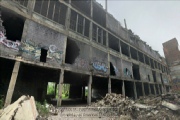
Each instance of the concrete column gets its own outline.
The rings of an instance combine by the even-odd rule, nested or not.
[[[111,78],[109,78],[108,83],[108,93],[111,93]]]
[[[91,90],[92,88],[91,84],[92,86],[92,75],[89,76],[88,89],[88,91],[87,102],[89,106],[91,103],[91,98],[92,94],[91,96],[92,92]]]
[[[136,84],[137,83],[133,82],[134,86],[134,91],[135,99],[137,99],[137,93],[136,88]]]
[[[5,104],[4,106],[6,107],[7,106],[11,103],[12,98],[15,86],[18,74],[20,65],[20,63],[21,62],[17,61],[15,63],[11,77],[11,78],[8,89],[6,97]]]
[[[62,102],[62,92],[63,88],[64,76],[64,70],[62,69],[60,74],[59,81],[58,94],[57,106],[61,106]]]
[[[67,9],[66,15],[66,19],[65,24],[67,32],[68,32],[69,26],[70,26],[70,22],[71,10],[69,6]]]
[[[35,2],[35,0],[29,0],[28,3],[27,7],[28,9],[28,14],[31,15],[33,10],[34,10]]]
[[[122,83],[122,95],[125,96],[125,85],[123,80]]]
[[[144,83],[142,81],[142,90],[143,96],[146,96],[144,88]]]

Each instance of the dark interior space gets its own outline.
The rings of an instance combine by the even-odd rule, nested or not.
[[[115,76],[116,76],[115,70],[113,65],[110,61],[110,75]]]
[[[6,96],[9,85],[12,74],[12,73],[14,66],[15,61],[7,59],[1,58],[0,59],[0,98],[1,100],[6,98]]]
[[[108,78],[97,77],[93,76],[92,87],[92,101],[94,101],[104,98],[102,97],[106,97],[105,96],[108,92]]]
[[[160,94],[159,91],[157,83],[155,86],[156,90],[156,94],[159,95]]]
[[[131,58],[132,58],[136,60],[138,60],[137,54],[137,50],[131,47],[130,48]]]
[[[34,96],[36,101],[43,102],[45,101],[45,99],[50,103],[56,105],[56,100],[54,100],[56,95],[54,94],[50,96],[47,95],[47,90],[48,82],[53,82],[57,84],[59,83],[59,77],[60,71],[55,69],[50,69],[42,67],[33,66],[28,64],[21,63],[21,65],[19,71],[13,96],[12,101],[13,101],[17,100],[20,96],[25,95]]]
[[[154,83],[155,82],[157,82],[156,77],[156,72],[152,70],[153,76]]]
[[[86,86],[88,85],[89,77],[88,75],[78,74],[80,73],[74,73],[69,71],[65,71],[64,74],[64,84],[68,84],[70,85],[69,94],[69,98],[65,99],[62,99],[62,105],[76,105],[85,104],[87,103],[87,99],[85,95],[86,93],[86,92],[85,88],[89,89]]]
[[[72,30],[76,31],[76,27],[77,17],[77,12],[76,12],[73,10],[71,10],[70,23],[70,29],[72,29]]]
[[[149,84],[148,83],[144,83],[143,82],[144,86],[145,95],[149,95],[150,93],[149,88]]]
[[[60,24],[65,25],[66,16],[67,6],[62,3],[61,3],[57,0],[53,1],[55,0],[50,0],[46,1],[46,0],[44,1],[40,0],[36,0],[35,4],[34,11],[52,20]]]
[[[71,0],[71,5],[83,13],[88,16],[90,16],[91,0]]]
[[[106,46],[106,31],[103,30],[103,45]]]
[[[145,63],[148,65],[150,65],[149,57],[146,55],[145,56]]]
[[[106,13],[102,6],[96,2],[93,2],[93,20],[104,27],[106,27]]]
[[[163,78],[162,77],[162,73],[160,73],[160,77],[162,85],[164,85]]]
[[[153,84],[150,84],[151,94],[155,95],[154,86]]]
[[[154,70],[154,66],[153,59],[150,58],[151,69],[152,67]]]
[[[47,56],[47,52],[48,50],[41,48],[41,51],[40,62],[44,62],[45,64]]]
[[[110,48],[118,52],[119,52],[119,47],[120,49],[119,45],[119,41],[120,43],[119,39],[110,34],[108,35],[109,39],[108,37],[109,41],[109,48]]]
[[[133,64],[132,68],[133,70],[133,76],[135,80],[140,80],[140,74],[139,69],[139,65]]]
[[[125,89],[125,95],[129,97],[130,98],[135,99],[134,90],[134,85],[133,84],[135,83],[128,81],[124,81]]]
[[[130,57],[129,52],[129,46],[123,42],[121,40],[120,42],[122,55],[123,54],[129,57]]]
[[[170,88],[169,86],[166,86],[166,92],[169,92]]]
[[[75,60],[79,54],[79,52],[80,50],[75,41],[69,38],[67,40],[66,55],[65,59],[65,63],[72,64],[76,61]]]
[[[144,63],[144,58],[143,53],[138,51],[139,61],[143,63]]]
[[[122,87],[123,81],[114,79],[111,79],[111,92],[114,93],[119,94],[123,94],[122,91]]]
[[[13,12],[4,8],[2,8],[2,13],[1,11],[2,16],[1,14],[2,17],[1,17],[3,21],[3,25],[6,31],[6,36],[8,40],[16,41],[17,40],[21,41],[21,39],[23,31],[24,26],[25,18],[24,18],[16,13]]]
[[[84,35],[87,37],[89,37],[89,33],[90,21],[86,19],[85,20],[85,24]]]
[[[140,96],[143,96],[142,85],[142,83],[136,82],[136,86],[137,96],[138,99]]]

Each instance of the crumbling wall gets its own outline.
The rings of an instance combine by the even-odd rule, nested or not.
[[[42,56],[42,49],[46,50],[46,56],[45,54],[46,61],[47,63],[55,65],[60,65],[62,62],[63,58],[63,54],[65,54],[64,48],[65,46],[66,36],[49,28],[39,24],[35,22],[30,20],[26,20],[25,24],[25,28],[23,32],[24,38],[22,41],[22,52],[23,52],[22,56],[27,59],[29,60],[36,61],[40,61],[40,57]]]

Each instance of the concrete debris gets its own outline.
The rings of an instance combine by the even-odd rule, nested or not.
[[[106,95],[103,99],[91,104],[92,107],[119,107],[120,113],[120,118],[140,120],[148,119],[152,120],[156,119],[161,120],[166,120],[170,119],[175,120],[179,120],[180,118],[180,106],[179,108],[180,95],[176,94],[165,94],[157,96],[149,95],[151,96],[141,97],[139,98],[141,99],[135,100],[135,101],[123,96],[124,95],[112,93],[110,94],[106,94]]]
[[[35,120],[37,118],[38,114],[38,111],[37,113],[35,102],[34,97],[30,96],[32,97],[26,96],[21,96],[19,99],[12,104],[7,106],[6,108],[2,109],[2,112],[0,114],[0,120]]]

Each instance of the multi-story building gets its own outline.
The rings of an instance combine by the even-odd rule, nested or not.
[[[6,0],[1,0],[1,20],[0,62],[0,75],[1,87],[0,94],[5,95],[6,97],[5,105],[8,105],[13,100],[24,94],[33,95],[37,101],[46,99],[47,87],[48,82],[54,82],[56,85],[55,89],[58,89],[58,97],[57,101],[58,105],[61,105],[62,99],[62,89],[63,84],[70,84],[70,91],[69,95],[70,99],[81,98],[86,100],[89,105],[91,101],[102,97],[107,93],[119,93],[135,99],[139,98],[141,96],[152,94],[157,95],[169,91],[169,73],[168,68],[164,60],[157,51],[154,50],[130,30],[121,26],[119,22],[99,4],[93,0],[84,0],[82,1],[72,0]],[[85,96],[86,87],[88,90],[87,99]]]
[[[174,38],[164,43],[163,44],[163,48],[166,60],[170,70],[171,79],[172,91],[175,92],[180,92],[180,55],[179,46],[178,42],[176,38]]]

